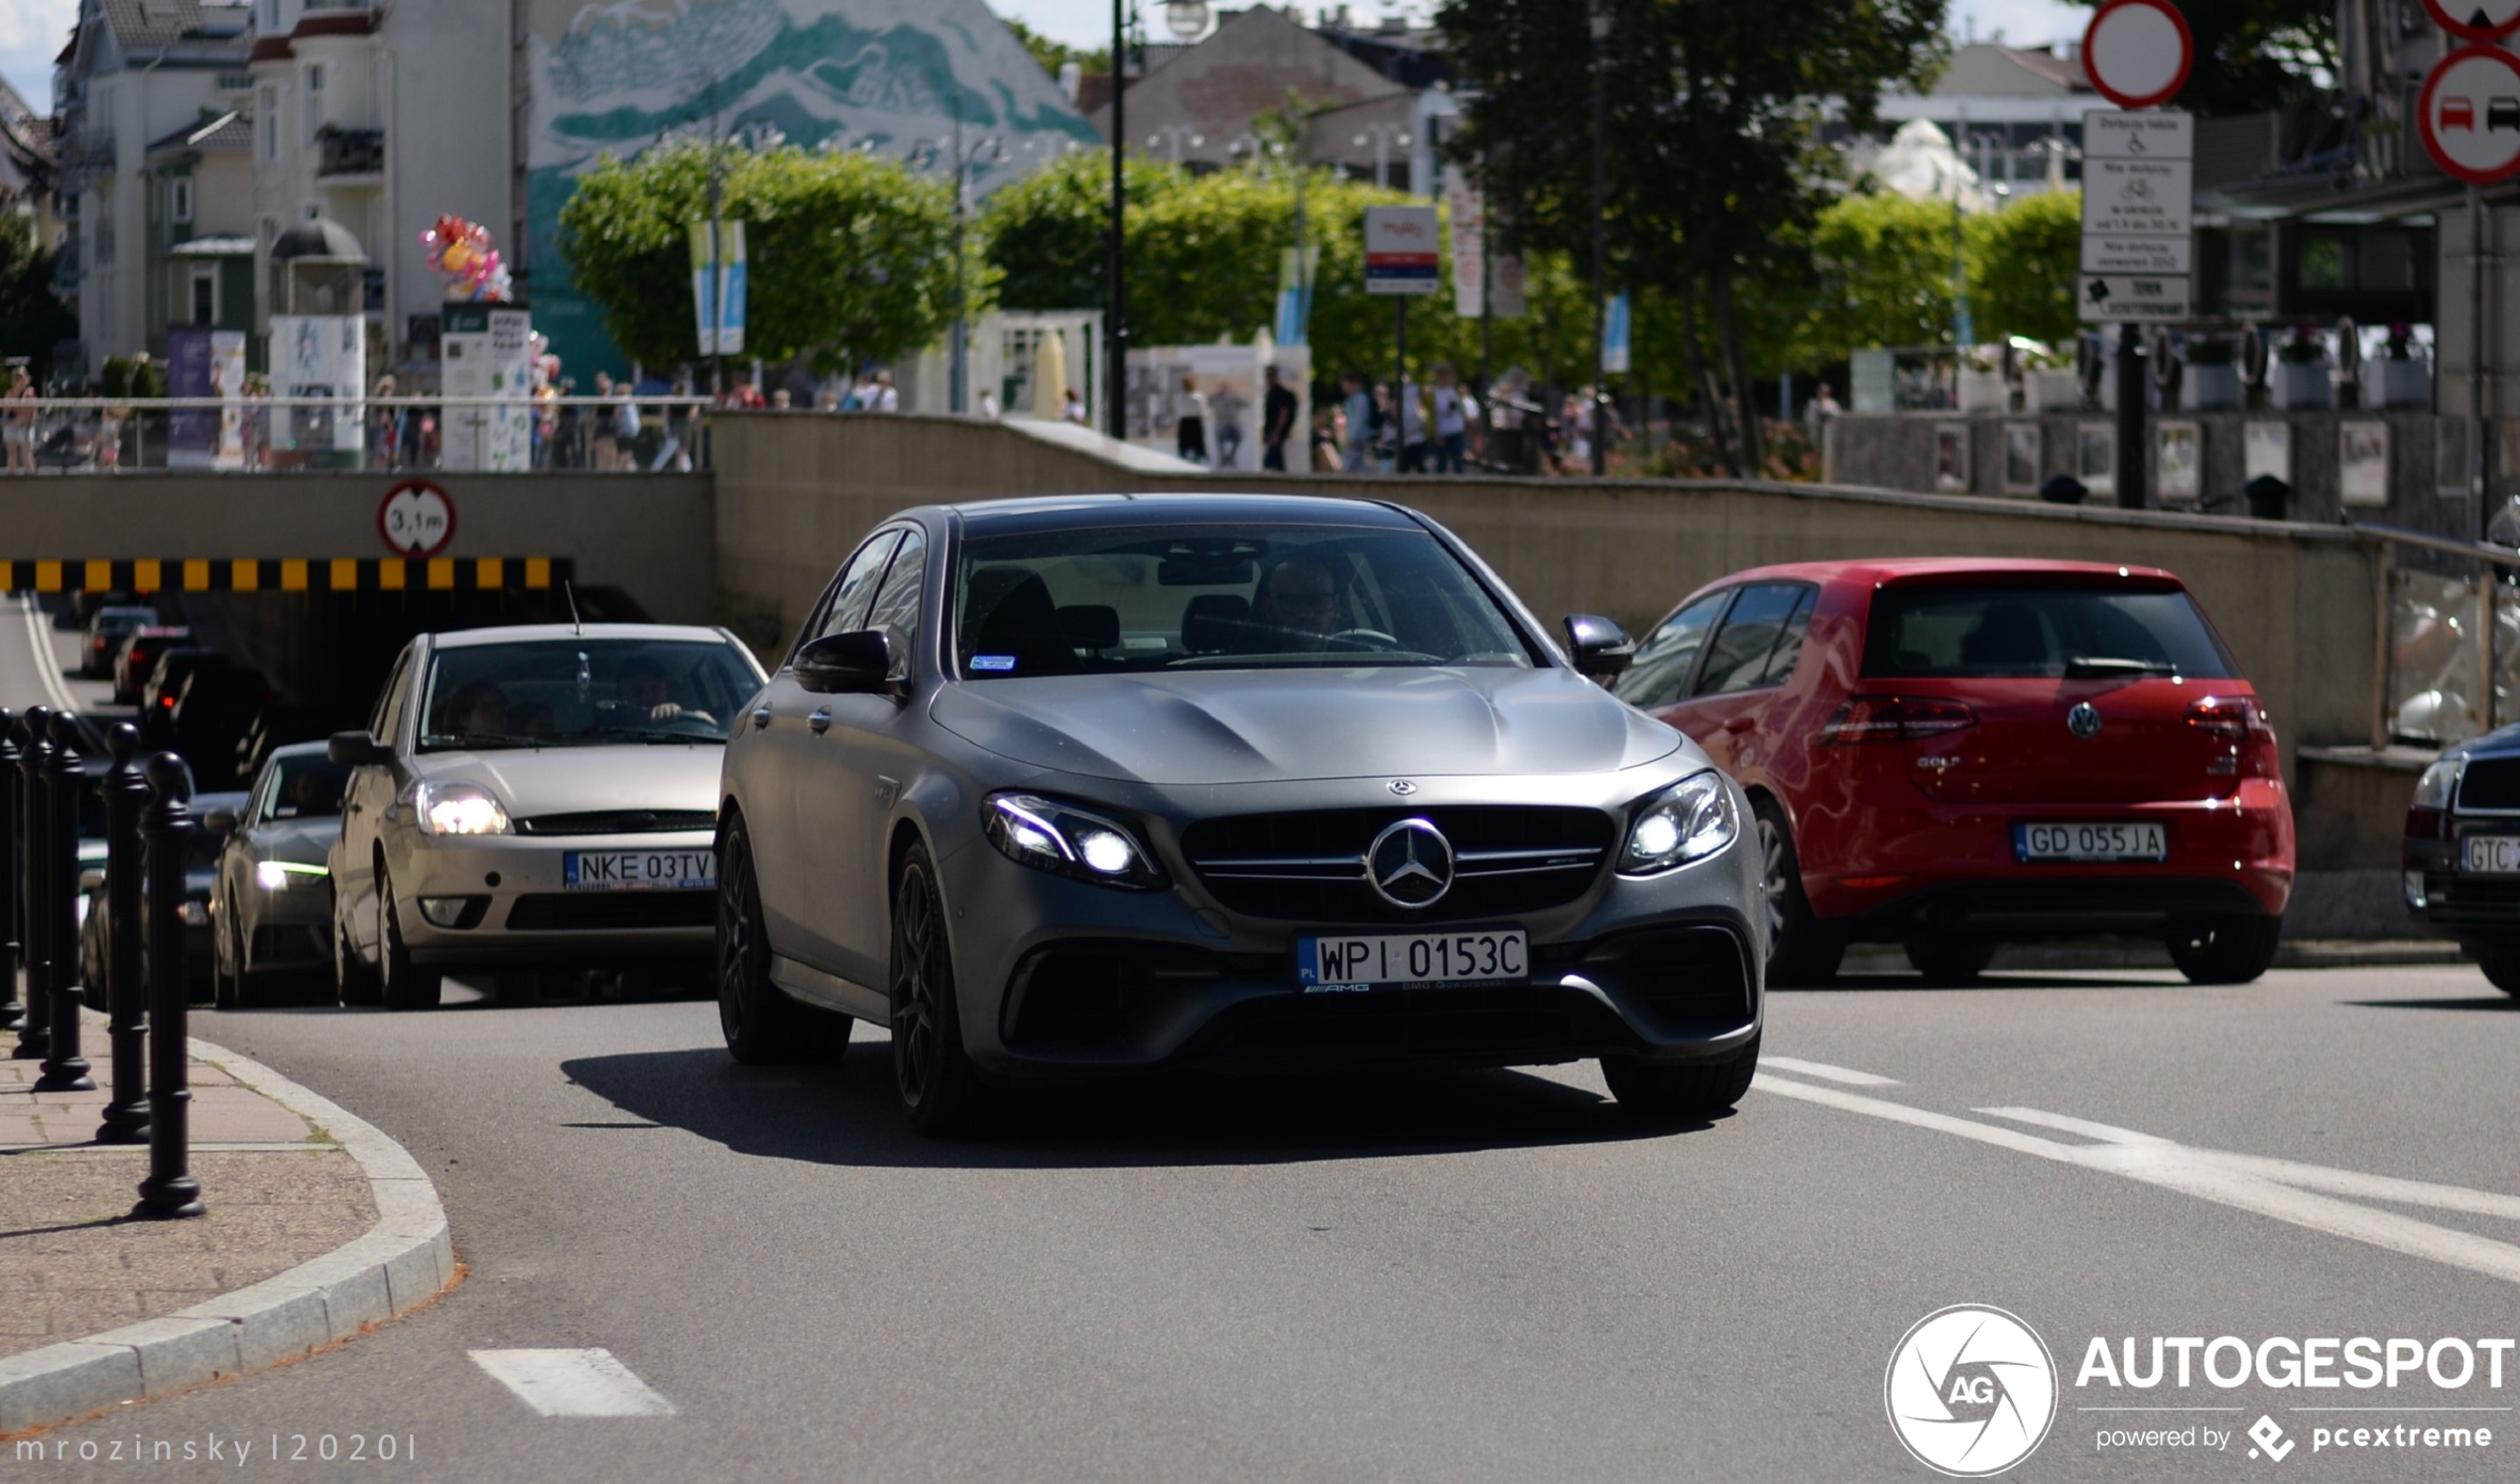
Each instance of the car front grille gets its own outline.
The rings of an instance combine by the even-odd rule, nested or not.
[[[2520,810],[2520,757],[2469,760],[2462,770],[2457,805],[2459,810]]]
[[[1637,1048],[1638,1042],[1613,1013],[1586,994],[1553,987],[1513,986],[1415,991],[1403,994],[1272,996],[1243,1002],[1221,1012],[1181,1053],[1185,1061],[1326,1064],[1349,1060],[1442,1060],[1504,1065],[1567,1060]]]
[[[578,835],[713,830],[716,816],[708,810],[673,809],[617,809],[544,814],[517,819],[517,832],[530,835]]]
[[[1504,918],[1572,903],[1594,883],[1613,844],[1614,822],[1600,810],[1576,807],[1522,805],[1464,805],[1416,809],[1394,807],[1246,815],[1198,821],[1184,832],[1183,849],[1203,886],[1227,909],[1253,917],[1320,924],[1454,922]],[[1443,833],[1455,854],[1455,877],[1449,890],[1431,907],[1413,912],[1393,905],[1372,889],[1366,878],[1366,850],[1388,825],[1410,818],[1425,818]]]
[[[2427,919],[2436,926],[2448,928],[2473,928],[2520,931],[2520,876],[2483,876],[2442,872],[2428,874],[2426,879]]]
[[[716,892],[705,890],[525,894],[516,899],[505,922],[508,931],[565,930],[606,930],[708,928],[714,924]]]

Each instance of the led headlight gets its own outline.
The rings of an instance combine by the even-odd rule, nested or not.
[[[2416,787],[2412,808],[2448,811],[2452,805],[2463,771],[2463,760],[2449,759],[2435,762],[2423,772]]]
[[[464,782],[423,782],[416,786],[413,796],[414,816],[423,833],[433,835],[468,835],[512,833],[509,817],[495,796],[481,786]]]
[[[328,870],[323,866],[294,862],[266,861],[256,866],[256,881],[265,891],[279,891],[301,886],[315,886],[328,880]]]
[[[1732,843],[1739,835],[1739,820],[1731,792],[1719,774],[1710,770],[1691,776],[1643,804],[1636,815],[1620,857],[1618,871],[1628,875],[1655,874],[1710,855]]]
[[[983,825],[989,839],[1003,853],[1022,864],[1098,884],[1142,890],[1160,889],[1168,883],[1149,852],[1126,826],[1112,819],[1038,796],[1012,793],[989,796],[983,806]]]

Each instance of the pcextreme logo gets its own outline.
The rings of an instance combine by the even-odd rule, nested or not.
[[[1894,1431],[1910,1453],[1927,1466],[1950,1476],[1971,1478],[1999,1474],[2026,1459],[2046,1439],[2058,1407],[2058,1369],[2044,1341],[2015,1314],[1985,1305],[1961,1304],[1939,1309],[1914,1325],[1894,1348],[1884,1378],[1885,1409]]]

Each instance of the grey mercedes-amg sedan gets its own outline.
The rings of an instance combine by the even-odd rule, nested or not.
[[[968,1123],[990,1087],[1175,1066],[1301,1069],[1359,1064],[1497,1066],[1598,1058],[1619,1100],[1658,1115],[1710,1114],[1738,1101],[1757,1062],[1767,917],[1744,797],[1684,735],[1625,706],[1594,682],[1626,665],[1628,639],[1607,619],[1570,616],[1563,648],[1474,554],[1428,518],[1392,505],[1316,498],[1197,495],[1042,498],[908,510],[880,525],[839,569],[726,746],[718,823],[717,986],[725,1041],[740,1061],[835,1054],[855,1018],[890,1027],[898,1092],[916,1127],[935,1132]]]

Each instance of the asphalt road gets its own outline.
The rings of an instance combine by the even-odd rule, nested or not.
[[[893,1108],[880,1037],[867,1033],[837,1066],[761,1070],[728,1061],[707,1003],[503,1007],[482,999],[421,1015],[306,1010],[199,1016],[195,1030],[336,1099],[402,1141],[441,1183],[469,1277],[433,1307],[309,1361],[44,1435],[46,1461],[13,1460],[8,1478],[386,1476],[445,1480],[1828,1480],[1936,1477],[1902,1450],[1883,1410],[1884,1367],[1909,1327],[1946,1304],[1991,1303],[2022,1317],[2055,1354],[2061,1409],[2043,1446],[2010,1478],[2103,1480],[2247,1474],[2507,1480],[2520,1438],[2520,1353],[2455,1391],[2413,1373],[2383,1389],[2076,1386],[2090,1339],[2157,1336],[2487,1338],[2520,1335],[2520,1154],[2512,1137],[2520,1008],[2463,967],[2277,972],[2247,988],[2194,989],[2167,972],[1996,976],[1962,989],[1889,975],[1772,998],[1763,1078],[1734,1116],[1681,1131],[1642,1128],[1609,1102],[1592,1066],[1416,1078],[1160,1083],[1026,1097],[996,1135],[948,1144],[913,1138]],[[470,1351],[603,1347],[672,1411],[600,1419],[540,1416]],[[2312,1451],[2311,1429],[2342,1422],[2489,1426],[2485,1448]],[[2195,1427],[2230,1443],[2101,1449],[2100,1429]],[[219,1462],[118,1464],[111,1450],[212,1442]],[[24,650],[0,641],[0,704],[36,697]],[[325,1434],[337,1450],[397,1438],[394,1462],[320,1461]],[[2261,1415],[2282,1430],[2283,1462],[2247,1456]],[[2494,1408],[2412,1415],[2298,1413],[2343,1406]]]

